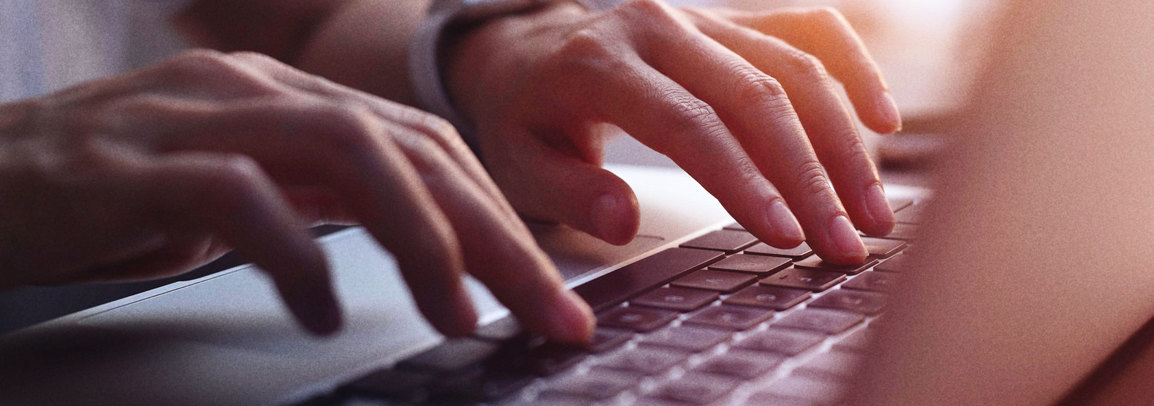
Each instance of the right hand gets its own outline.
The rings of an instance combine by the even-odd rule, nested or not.
[[[308,75],[265,56],[196,51],[145,70],[87,84],[40,98],[0,105],[0,215],[0,287],[152,278],[179,274],[219,256],[231,246],[268,273],[289,309],[304,326],[316,333],[330,333],[339,328],[341,318],[323,253],[305,227],[315,221],[360,222],[394,256],[422,314],[443,334],[460,335],[471,333],[477,319],[460,277],[466,270],[481,281],[531,330],[562,342],[586,341],[594,325],[589,307],[565,287],[558,273],[452,127],[434,116]]]

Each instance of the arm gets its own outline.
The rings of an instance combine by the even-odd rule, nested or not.
[[[431,2],[427,0],[256,0],[241,2],[229,0],[200,0],[175,18],[175,25],[197,45],[228,51],[248,50],[267,54],[310,73],[402,103],[414,105],[408,79],[407,56],[409,38],[416,29]]]

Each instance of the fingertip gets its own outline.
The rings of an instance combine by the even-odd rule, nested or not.
[[[872,109],[874,119],[867,123],[870,129],[880,134],[891,134],[900,131],[902,127],[902,121],[899,109],[892,95],[889,91],[883,91],[874,97]]]
[[[329,336],[339,331],[343,323],[343,315],[339,304],[331,287],[327,283],[322,286],[303,287],[299,286],[287,286],[278,282],[278,288],[290,311],[301,326],[313,335],[320,336]]]
[[[478,317],[471,299],[460,283],[453,283],[448,285],[441,283],[416,287],[412,286],[414,297],[422,313],[435,330],[448,337],[460,337],[467,336],[473,333],[477,325]],[[434,296],[431,290],[425,289],[435,289],[439,292]]]
[[[596,324],[592,310],[584,300],[571,291],[563,290],[556,301],[552,305],[544,334],[551,339],[563,343],[583,346],[588,344]]]
[[[774,199],[766,209],[766,222],[769,226],[771,231],[770,238],[767,242],[769,245],[780,248],[791,248],[800,245],[805,239],[804,232],[796,218],[781,199]]]
[[[834,263],[845,264],[854,264],[863,262],[868,255],[868,253],[860,237],[857,233],[849,219],[844,214],[840,214],[833,217],[827,230],[827,239],[830,247],[837,251],[831,252],[827,252],[823,259]]]
[[[624,245],[630,242],[635,236],[639,228],[640,222],[639,205],[635,196],[631,193],[624,195],[617,193],[604,193],[595,200],[591,213],[591,223],[595,225],[598,237],[605,241],[615,245]]]
[[[884,236],[892,231],[896,223],[896,218],[883,189],[880,183],[874,183],[866,187],[861,204],[861,206],[864,210],[865,224],[858,225],[867,235],[876,236]]]
[[[462,291],[462,294],[456,294],[448,311],[452,313],[450,317],[446,318],[436,326],[439,332],[449,337],[462,337],[470,335],[475,331],[478,320],[477,314],[470,299]]]

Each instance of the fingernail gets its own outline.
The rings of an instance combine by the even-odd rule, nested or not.
[[[550,312],[548,335],[555,340],[573,344],[587,345],[595,324],[591,308],[581,298],[572,292],[565,290]]]
[[[902,127],[902,123],[899,110],[895,100],[890,92],[886,91],[877,99],[877,112],[879,116],[883,118],[886,122],[891,124],[893,129],[892,132],[896,132],[900,131]]]
[[[601,238],[612,243],[616,243],[621,239],[619,230],[621,205],[616,196],[607,193],[598,197],[594,204],[591,214],[594,223],[598,233]]]
[[[867,188],[865,196],[865,206],[869,215],[875,224],[894,224],[896,219],[883,190],[880,184],[875,183]]]
[[[849,219],[843,215],[839,215],[834,217],[828,230],[830,238],[836,247],[840,250],[842,255],[849,257],[858,257],[863,258],[868,255],[863,243],[858,235]]]
[[[797,242],[804,241],[805,237],[802,229],[796,218],[780,198],[770,204],[767,209],[767,221],[773,231],[777,233],[782,238]]]

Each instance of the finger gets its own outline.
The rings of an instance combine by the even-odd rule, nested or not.
[[[586,38],[569,44],[557,60],[619,60],[616,64],[591,64],[575,70],[563,64],[558,68],[558,77],[567,79],[556,82],[557,94],[567,96],[558,102],[585,115],[615,124],[651,148],[670,157],[715,196],[734,218],[762,240],[779,247],[793,247],[805,239],[800,226],[776,190],[765,178],[710,106],[664,75],[650,67],[635,54],[616,49],[594,38]]]
[[[449,220],[457,235],[472,237],[462,240],[462,248],[469,272],[482,282],[520,321],[526,328],[557,341],[571,343],[585,343],[592,332],[594,322],[591,310],[580,298],[566,289],[557,271],[536,245],[531,236],[521,232],[518,225],[500,215],[496,203],[467,179],[461,168],[454,164],[453,160],[426,137],[414,134],[397,134],[395,138],[428,186],[433,198]]]
[[[833,76],[843,83],[850,99],[864,124],[878,133],[887,134],[901,130],[900,113],[879,69],[860,38],[841,14],[830,8],[776,10],[771,13],[760,15],[730,11],[718,11],[731,21],[781,39],[802,50],[815,56],[823,62]]]
[[[526,217],[569,225],[613,244],[622,245],[632,241],[639,227],[640,213],[636,197],[630,187],[621,179],[600,167],[564,154],[543,144],[531,134],[512,135],[518,130],[504,129],[507,135],[504,147],[494,151],[489,158],[494,164],[494,178],[503,187],[514,207]]]
[[[330,334],[340,327],[340,310],[334,295],[324,253],[306,230],[306,225],[294,215],[292,208],[280,197],[277,188],[256,163],[245,157],[198,154],[180,154],[157,161],[143,163],[140,173],[135,179],[141,188],[149,191],[162,200],[152,218],[180,228],[206,228],[226,241],[242,255],[251,260],[271,277],[280,295],[296,318],[308,329],[317,334]],[[174,219],[187,219],[191,221],[173,224]]]
[[[349,107],[308,96],[256,104],[232,105],[217,103],[211,106],[195,105],[177,109],[184,114],[156,113],[164,118],[161,131],[172,131],[157,148],[173,151],[208,149],[239,152],[253,157],[277,177],[301,185],[323,186],[332,190],[345,208],[394,256],[420,310],[437,330],[449,336],[471,334],[476,322],[476,315],[460,277],[464,270],[460,246],[449,223],[404,153],[386,135],[405,131],[382,121],[363,107]]]
[[[866,251],[833,190],[785,91],[776,80],[768,76],[731,51],[693,29],[673,20],[660,25],[684,29],[643,32],[642,40],[663,51],[642,53],[643,57],[657,69],[715,108],[718,116],[729,126],[753,162],[781,192],[794,211],[804,230],[811,247],[826,260],[845,263],[859,262],[865,258]],[[665,19],[659,15],[650,18]]]
[[[702,14],[691,12],[697,26],[702,32],[738,54],[744,56],[760,70],[777,79],[785,90],[821,162],[826,169],[838,194],[848,210],[855,225],[870,235],[885,235],[893,229],[895,218],[886,198],[878,175],[850,114],[845,107],[821,63],[811,56],[775,38],[766,36],[756,31]]]
[[[305,73],[265,55],[247,52],[230,54],[234,58],[248,64],[273,78],[293,88],[327,98],[332,98],[368,108],[383,119],[420,132],[433,139],[464,169],[465,175],[497,202],[506,215],[512,218],[517,218],[515,211],[509,206],[500,190],[486,174],[486,170],[450,123],[435,116],[407,106],[389,102],[367,93],[340,85],[322,78]]]
[[[356,217],[347,208],[330,188],[320,187],[298,186],[283,191],[285,197],[292,205],[299,216],[312,224],[332,224],[351,225],[356,223]]]
[[[162,246],[134,257],[98,266],[86,272],[86,276],[76,281],[86,283],[138,281],[177,275],[205,264],[225,254],[230,248],[218,240],[207,235],[189,239],[189,241],[174,241],[169,238],[160,239]]]

